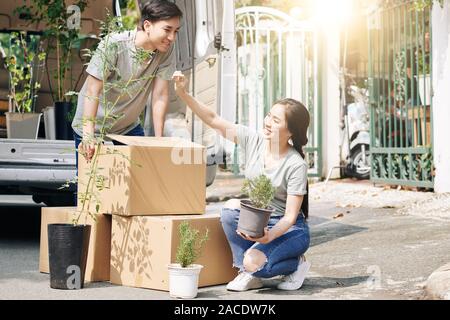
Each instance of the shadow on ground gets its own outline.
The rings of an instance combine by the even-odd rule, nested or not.
[[[303,284],[302,288],[300,290],[290,291],[285,291],[277,289],[276,286],[277,282],[274,281],[272,284],[268,284],[266,288],[261,289],[256,292],[260,294],[279,296],[290,296],[307,295],[311,295],[316,294],[328,289],[332,289],[345,288],[359,285],[360,284],[366,282],[369,276],[357,276],[353,277],[344,278],[334,277],[308,277]]]
[[[315,217],[310,217],[308,222],[310,227],[311,238],[310,247],[314,246],[348,236],[352,235],[356,233],[368,230],[367,228],[346,224],[336,222],[333,220],[320,217]]]
[[[10,206],[0,205],[0,211],[2,219],[2,222],[0,226],[0,239],[10,240],[35,240],[39,241],[40,232],[41,208],[37,206]]]
[[[281,280],[264,280],[264,288],[256,290],[248,291],[244,294],[252,294],[269,296],[269,300],[271,295],[276,299],[283,297],[308,296],[318,294],[325,290],[332,289],[346,288],[359,285],[368,281],[369,276],[357,276],[353,277],[344,278],[336,277],[308,277],[305,281],[301,289],[293,291],[285,291],[277,289],[276,286]],[[198,293],[198,298],[207,299],[219,299],[225,295],[229,295],[232,299],[234,294],[237,297],[241,297],[242,293],[226,291],[225,287],[220,289],[214,288]]]

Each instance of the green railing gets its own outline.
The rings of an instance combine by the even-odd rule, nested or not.
[[[261,130],[264,116],[276,100],[288,97],[300,100],[309,110],[311,117],[311,121],[309,129],[308,144],[305,149],[309,166],[308,176],[313,177],[320,177],[322,168],[321,135],[321,109],[319,48],[318,34],[311,25],[299,22],[286,14],[274,9],[262,7],[244,7],[236,10],[236,24],[238,56],[238,107],[237,114],[239,122],[257,130]]]
[[[432,138],[432,124],[431,49],[431,11],[429,7],[422,10],[416,10],[412,1],[389,1],[369,16],[369,82],[371,113],[371,180],[374,182],[432,188],[434,184]]]

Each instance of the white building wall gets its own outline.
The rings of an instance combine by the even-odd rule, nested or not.
[[[340,27],[336,24],[328,24],[322,31],[322,48],[320,48],[322,55],[321,67],[322,75],[322,146],[323,157],[322,177],[326,177],[328,172],[331,168],[340,164],[339,154],[340,132],[339,126],[340,120],[340,103],[339,80],[340,50]],[[340,178],[340,170],[333,170],[332,178]]]
[[[450,1],[446,0],[442,9],[436,1],[432,11],[432,38],[433,76],[433,87],[434,91],[433,102],[433,141],[435,172],[435,192],[441,193],[446,192],[450,192],[450,143],[449,139],[450,135],[450,41]]]

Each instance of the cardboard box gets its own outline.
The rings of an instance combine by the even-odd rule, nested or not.
[[[111,215],[96,214],[96,221],[91,217],[86,214],[80,218],[79,223],[87,224],[91,225],[91,230],[85,276],[85,282],[104,281],[109,280],[111,243]],[[48,235],[47,225],[53,223],[71,223],[76,207],[43,207],[41,211],[41,228],[39,272],[49,273]]]
[[[179,241],[178,227],[182,221],[188,220],[193,228],[199,229],[202,235],[208,227],[209,233],[209,238],[205,244],[200,258],[195,262],[204,266],[200,274],[199,287],[228,283],[237,275],[237,271],[232,267],[232,257],[230,248],[222,228],[219,218],[219,214],[208,214],[199,216],[139,216],[129,217],[113,216],[112,224],[111,253],[111,283],[128,286],[169,291],[169,278],[167,265],[175,262],[177,249]]]
[[[100,212],[127,216],[140,215],[204,214],[206,205],[206,147],[180,138],[133,137],[112,135],[108,137],[127,145],[119,146],[105,146],[99,160],[99,174],[104,177],[103,190],[97,190],[100,201]],[[83,192],[89,177],[89,166],[82,155],[79,156],[78,206],[80,206]]]

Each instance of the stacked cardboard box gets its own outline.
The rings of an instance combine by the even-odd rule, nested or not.
[[[168,290],[168,272],[167,265],[175,261],[175,254],[178,244],[178,226],[183,220],[188,220],[192,226],[201,230],[209,229],[209,239],[202,251],[202,256],[197,262],[204,266],[200,275],[199,287],[228,283],[237,274],[232,267],[231,252],[220,223],[218,214],[205,215],[206,203],[206,166],[205,147],[179,138],[161,138],[112,136],[108,137],[124,144],[119,146],[104,146],[98,167],[103,178],[103,185],[96,189],[100,204],[99,211],[105,213],[112,214],[110,282],[114,284],[162,290]],[[89,178],[89,164],[79,155],[78,205],[80,205],[83,191]]]
[[[84,214],[79,218],[79,223],[91,225],[91,230],[85,276],[85,281],[89,282],[98,281],[108,281],[110,278],[110,264],[111,242],[111,221],[112,217],[110,215],[96,214],[94,220],[90,215]],[[45,273],[49,273],[48,235],[47,224],[60,223],[70,223],[77,214],[77,207],[43,207],[41,214],[40,256],[39,263],[39,271]]]
[[[136,287],[148,288],[168,291],[169,289],[167,265],[174,262],[179,239],[178,228],[182,221],[188,220],[191,226],[199,230],[203,234],[207,228],[209,232],[209,238],[202,250],[202,254],[196,263],[203,265],[199,280],[199,287],[222,284],[230,281],[237,275],[232,266],[232,258],[230,250],[220,223],[218,214],[207,214],[199,216],[143,216],[127,217],[113,216],[112,225],[111,252],[111,283]]]
[[[201,145],[179,138],[159,138],[119,136],[111,135],[110,138],[125,144],[120,146],[105,146],[99,159],[98,168],[98,174],[104,177],[104,182],[101,188],[96,189],[100,200],[100,207],[99,212],[126,216],[192,214],[204,214],[206,205],[205,196],[206,192],[205,179],[206,179],[205,148]],[[78,194],[81,195],[89,177],[89,165],[83,157],[79,157],[79,173]],[[78,206],[82,198],[78,196]]]

